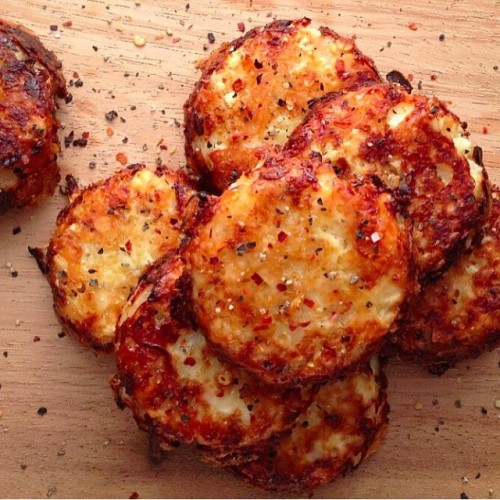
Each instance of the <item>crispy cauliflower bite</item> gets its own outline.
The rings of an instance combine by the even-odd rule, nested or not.
[[[192,281],[192,301],[197,320],[211,342],[232,361],[272,383],[299,384],[333,377],[367,358],[380,346],[398,314],[400,306],[412,284],[409,268],[410,248],[407,223],[398,213],[391,196],[368,182],[355,182],[337,177],[331,166],[317,162],[303,163],[287,157],[278,157],[264,167],[236,181],[212,206],[206,222],[199,226],[193,239],[186,247],[185,256]]]
[[[154,433],[162,446],[166,448],[182,443],[193,443],[204,447],[206,455],[224,456],[224,463],[235,461],[235,455],[247,454],[269,439],[280,435],[291,428],[297,416],[308,406],[314,393],[313,388],[299,389],[267,386],[250,374],[218,359],[217,354],[207,343],[204,336],[192,323],[187,302],[185,265],[177,254],[168,254],[149,268],[130,297],[118,322],[116,350],[118,374],[111,380],[118,402],[131,408],[138,425],[145,430]]]
[[[0,215],[11,208],[34,205],[53,193],[60,179],[59,168],[57,164],[57,154],[60,150],[57,134],[59,123],[55,116],[56,103],[55,96],[64,97],[66,93],[65,81],[61,71],[61,64],[52,52],[45,49],[37,37],[23,27],[0,20]]]
[[[490,214],[484,230],[484,236],[480,246],[461,256],[436,283],[427,285],[415,301],[408,304],[408,315],[401,321],[401,325],[395,337],[395,343],[402,352],[430,366],[450,364],[462,358],[478,355],[485,350],[497,346],[500,341],[500,189],[494,186],[492,194],[492,205]]]
[[[451,113],[441,101],[416,94],[409,94],[401,87],[389,84],[362,86],[351,91],[327,96],[316,103],[304,123],[295,130],[285,147],[289,153],[307,157],[311,154],[318,155],[341,171],[348,171],[361,178],[375,175],[405,204],[413,222],[414,261],[423,281],[441,272],[472,238],[483,220],[488,202],[485,171],[481,162],[480,150],[471,144],[457,116]]]
[[[370,362],[338,381],[331,381],[322,386],[309,407],[297,420],[295,426],[289,435],[272,444],[262,447],[254,459],[230,468],[234,472],[250,483],[269,490],[298,491],[311,490],[328,482],[358,466],[363,459],[376,452],[385,434],[389,409],[386,392],[386,381],[376,358],[372,358]]]
[[[112,349],[115,332],[115,324],[131,290],[146,267],[165,252],[178,248],[185,236],[182,229],[183,209],[192,193],[182,176],[163,168],[153,172],[140,165],[133,165],[109,178],[84,189],[74,195],[71,204],[61,211],[47,253],[47,264],[48,280],[53,292],[55,310],[65,330],[75,335],[82,343],[108,351]]]
[[[253,168],[266,154],[277,146],[284,144],[296,126],[301,123],[308,109],[308,101],[319,97],[328,92],[342,90],[360,82],[379,81],[379,75],[372,60],[362,54],[357,48],[353,39],[343,37],[325,27],[317,29],[310,26],[310,19],[305,18],[295,21],[280,20],[250,31],[243,37],[224,45],[209,58],[202,68],[202,75],[185,106],[185,147],[188,164],[196,174],[200,175],[205,186],[221,192],[244,172]]]

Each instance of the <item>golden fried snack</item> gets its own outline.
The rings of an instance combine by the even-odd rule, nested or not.
[[[480,151],[470,143],[459,119],[438,99],[416,94],[408,94],[401,86],[390,84],[363,85],[351,91],[331,95],[317,101],[305,122],[296,129],[285,147],[291,154],[307,156],[311,154],[319,155],[341,172],[349,171],[359,177],[373,176],[393,191],[397,198],[406,205],[413,222],[414,262],[423,280],[442,271],[475,233],[485,215],[487,204],[486,173],[481,164]]]
[[[21,26],[0,20],[0,215],[11,208],[34,205],[53,193],[60,179],[59,168],[57,164],[57,154],[61,150],[57,134],[59,123],[55,116],[56,105],[55,96],[64,97],[66,93],[65,81],[61,71],[61,64],[53,53],[45,49],[36,35]]]
[[[247,176],[243,176],[212,205],[205,224],[199,226],[192,241],[186,247],[186,258],[192,282],[193,307],[199,323],[211,342],[232,361],[272,383],[299,384],[333,377],[363,361],[377,349],[390,329],[412,283],[409,268],[410,248],[407,223],[397,212],[398,208],[389,194],[379,189],[368,180],[355,182],[338,177],[329,165],[317,161],[301,162],[293,158],[281,156]]]
[[[370,362],[338,381],[331,381],[322,386],[308,409],[298,418],[295,426],[289,435],[260,449],[256,458],[230,468],[234,472],[250,483],[269,490],[298,491],[311,490],[334,479],[359,465],[363,459],[377,451],[385,434],[389,408],[385,389],[386,381],[376,358],[372,358]]]
[[[182,226],[183,217],[182,212],[193,193],[182,176],[166,169],[158,169],[155,173],[141,165],[134,165],[105,180],[88,187],[73,195],[70,205],[61,211],[47,252],[47,263],[48,279],[53,292],[55,310],[65,330],[75,335],[83,343],[100,349],[112,350],[115,333],[115,324],[131,290],[146,267],[167,251],[178,248],[184,237]]]
[[[353,39],[342,37],[325,26],[317,29],[310,26],[310,19],[305,18],[294,21],[280,20],[263,27],[253,29],[244,36],[230,43],[222,45],[202,66],[202,75],[185,106],[185,148],[188,164],[201,178],[204,186],[221,192],[243,173],[251,169],[275,147],[284,144],[297,125],[301,123],[308,110],[309,101],[332,91],[342,90],[360,82],[379,81],[379,75],[372,60],[362,54],[357,48]]]
[[[148,269],[131,295],[118,322],[116,353],[119,373],[113,378],[112,383],[119,405],[130,407],[140,428],[154,434],[164,449],[183,443],[191,443],[203,446],[218,456],[254,449],[259,444],[290,429],[298,415],[308,406],[314,393],[311,389],[291,389],[268,386],[244,371],[220,360],[203,335],[192,323],[187,302],[185,265],[176,253],[165,256]]]
[[[408,304],[408,314],[403,319],[395,337],[395,343],[402,352],[430,366],[439,365],[446,367],[460,359],[478,355],[489,348],[493,348],[500,343],[500,188],[494,187],[492,193],[492,208],[484,232],[484,237],[480,246],[461,256],[436,283],[426,285],[416,300]]]

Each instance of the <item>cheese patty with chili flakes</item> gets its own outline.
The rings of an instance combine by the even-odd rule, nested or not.
[[[202,75],[185,106],[185,148],[188,164],[201,178],[203,186],[221,192],[243,173],[255,167],[270,150],[285,143],[296,126],[301,123],[308,110],[308,102],[329,92],[341,90],[362,82],[380,80],[373,61],[360,52],[352,38],[345,38],[325,27],[313,28],[307,18],[293,21],[280,20],[263,27],[253,29],[239,39],[224,45],[212,54],[202,66]]]
[[[59,214],[54,232],[48,248],[46,264],[49,282],[53,292],[55,310],[65,330],[76,335],[81,342],[99,349],[112,350],[116,321],[131,290],[146,267],[167,251],[178,248],[184,237],[182,226],[182,211],[192,194],[183,177],[164,168],[153,172],[141,165],[133,165],[100,182],[83,189],[72,196],[72,202]]]
[[[281,155],[248,176],[242,176],[209,207],[205,223],[197,227],[194,238],[186,247],[186,258],[192,284],[192,301],[197,320],[209,339],[227,358],[270,382],[294,385],[333,377],[363,361],[378,348],[391,328],[409,288],[413,286],[409,271],[410,247],[407,222],[396,212],[398,208],[390,195],[367,180],[356,182],[338,177],[330,166],[314,160],[301,161]]]
[[[493,348],[500,343],[500,189],[495,186],[492,192],[492,207],[484,231],[484,235],[481,245],[458,258],[437,282],[424,287],[416,301],[409,304],[407,316],[402,321],[394,341],[400,350],[416,359],[429,365],[448,365],[459,359],[477,355],[489,348]]]
[[[412,236],[414,249],[413,257],[421,279],[438,274],[472,238],[483,219],[488,203],[485,171],[481,161],[480,149],[473,146],[459,119],[438,99],[408,93],[400,86],[389,84],[361,86],[349,92],[333,94],[318,101],[303,124],[296,129],[285,147],[289,153],[303,156],[318,155],[341,172],[349,171],[359,177],[373,176],[394,192],[398,200],[405,204],[413,222]]]
[[[47,50],[36,36],[25,28],[0,19],[0,215],[12,208],[34,205],[53,193],[60,179],[57,157],[60,147],[57,133],[59,123],[55,116],[56,97],[66,97],[66,85],[61,70],[61,64],[53,53]]]
[[[131,295],[118,322],[116,349],[118,372],[112,381],[118,403],[131,409],[140,428],[154,434],[162,447],[167,449],[182,443],[190,443],[202,446],[213,455],[227,457],[234,454],[253,453],[256,446],[289,430],[300,413],[308,407],[314,393],[312,388],[300,389],[266,385],[252,375],[221,360],[200,331],[193,325],[187,302],[187,284],[184,264],[177,254],[167,254],[148,269]]]
[[[257,455],[253,460],[229,468],[248,482],[268,490],[299,491],[311,490],[333,480],[359,465],[361,461],[377,451],[386,432],[389,407],[387,402],[386,381],[376,358],[372,358],[370,362],[337,381],[331,381],[322,386],[309,407],[297,420],[295,426],[289,435],[260,449]]]

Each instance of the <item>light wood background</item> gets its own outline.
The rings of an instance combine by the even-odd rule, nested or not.
[[[140,0],[1,0],[0,16],[30,27],[63,61],[67,81],[81,79],[83,86],[70,88],[74,102],[61,106],[62,137],[74,131],[76,138],[89,131],[88,147],[64,149],[60,159],[63,175],[71,173],[87,184],[107,176],[121,167],[115,157],[122,151],[131,162],[143,161],[153,166],[157,158],[176,167],[183,165],[182,106],[198,76],[193,64],[206,54],[207,32],[213,32],[217,41],[209,49],[240,35],[238,23],[243,22],[246,29],[269,22],[273,18],[311,17],[316,25],[327,25],[345,35],[356,35],[361,49],[374,58],[382,74],[396,68],[413,76],[414,87],[421,80],[422,91],[452,102],[452,109],[468,123],[474,142],[482,146],[491,179],[500,183],[500,4],[498,0],[311,1],[287,0]],[[117,410],[107,381],[115,366],[111,357],[98,356],[69,337],[59,338],[60,328],[53,313],[50,290],[26,248],[48,243],[57,213],[66,203],[60,193],[30,211],[13,211],[0,219],[0,497],[128,497],[135,492],[141,497],[259,497],[267,494],[247,486],[228,474],[201,463],[190,449],[179,449],[158,466],[149,463],[147,437],[137,430],[129,413]],[[500,397],[500,350],[461,364],[439,379],[410,364],[393,361],[387,369],[392,410],[389,434],[379,453],[364,463],[356,473],[314,491],[314,497],[461,497],[500,497],[500,411],[494,404]],[[133,44],[134,35],[142,35],[148,43],[140,49]],[[107,123],[104,113],[115,109],[120,118]],[[7,263],[19,272],[13,279]],[[44,417],[37,414],[40,407],[48,408]],[[107,127],[113,127],[114,135],[108,138]]]

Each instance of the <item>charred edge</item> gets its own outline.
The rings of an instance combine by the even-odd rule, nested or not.
[[[42,273],[42,274],[47,275],[48,273],[48,268],[46,256],[46,250],[40,249],[42,248],[28,246],[28,251],[35,259],[38,266],[38,267]]]
[[[393,70],[387,74],[386,78],[388,82],[397,84],[404,88],[409,94],[411,94],[413,90],[413,88],[411,84],[405,76],[400,72],[396,70]]]

